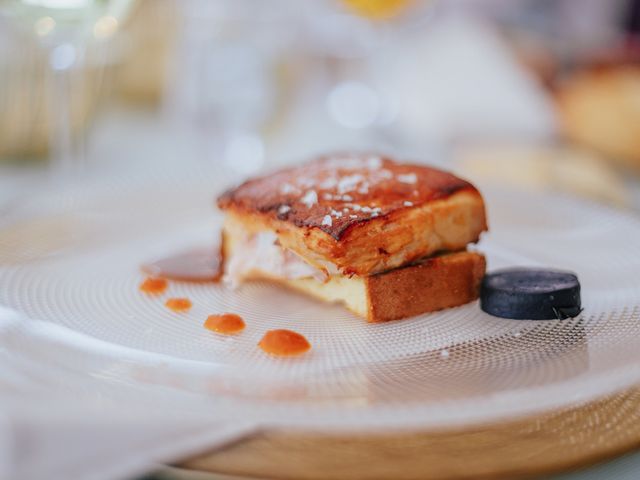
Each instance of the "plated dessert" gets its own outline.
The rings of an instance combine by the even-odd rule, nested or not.
[[[221,248],[195,249],[143,265],[143,271],[151,275],[138,288],[147,295],[158,296],[166,293],[170,279],[177,281],[218,281],[224,271],[225,279],[235,287],[252,280],[267,279],[327,302],[343,304],[354,313],[373,323],[401,319],[464,304],[480,297],[480,309],[491,315],[511,319],[563,319],[579,315],[582,310],[578,277],[573,272],[526,267],[499,270],[485,275],[485,257],[467,248],[488,228],[483,197],[472,184],[449,173],[427,166],[401,163],[375,154],[335,154],[249,180],[218,197],[218,205],[226,214],[222,229]],[[312,348],[303,334],[286,329],[267,330],[257,346],[267,354],[279,356],[301,355]],[[238,335],[246,329],[244,319],[235,313],[211,313],[203,323],[206,329],[220,335]],[[167,308],[178,314],[188,312],[193,305],[189,298],[171,297],[164,302]]]
[[[234,285],[257,279],[268,279],[328,302],[340,302],[356,314],[374,322],[399,319],[463,304],[477,299],[486,261],[482,254],[467,250],[469,244],[477,242],[487,225],[483,197],[473,185],[451,174],[428,166],[399,163],[389,158],[373,154],[336,154],[316,159],[308,163],[249,180],[221,195],[216,203],[225,213],[222,248],[226,278]]]

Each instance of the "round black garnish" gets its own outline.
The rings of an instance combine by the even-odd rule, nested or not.
[[[487,274],[481,283],[480,303],[482,310],[492,315],[505,318],[538,320],[551,319],[561,319],[577,316],[581,311],[580,284],[577,277],[574,273],[563,271],[521,267],[500,270]]]

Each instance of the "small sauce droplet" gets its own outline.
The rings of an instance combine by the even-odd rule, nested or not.
[[[176,312],[186,312],[192,307],[192,303],[189,299],[185,298],[170,298],[165,302],[165,306],[172,310]]]
[[[163,278],[158,278],[148,277],[140,284],[139,289],[143,292],[154,295],[158,295],[162,293],[167,289],[168,285],[168,281]]]
[[[304,336],[294,331],[283,329],[267,331],[258,345],[266,353],[279,356],[287,356],[298,355],[306,352],[311,349],[311,345]]]
[[[209,315],[203,326],[207,329],[222,334],[236,334],[245,329],[245,323],[242,318],[238,315],[230,313],[226,313],[221,315]]]
[[[220,252],[214,248],[208,247],[196,248],[150,262],[146,263],[141,266],[142,271],[155,277],[161,277],[179,281],[202,282],[216,282],[220,280],[222,276],[222,265]]]

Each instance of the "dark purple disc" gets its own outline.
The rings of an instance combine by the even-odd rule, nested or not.
[[[484,277],[481,287],[480,302],[482,310],[494,316],[513,319],[529,319],[533,320],[560,319],[577,316],[581,310],[580,284],[577,277],[574,273],[564,271],[534,268],[519,267],[500,270],[489,273]]]

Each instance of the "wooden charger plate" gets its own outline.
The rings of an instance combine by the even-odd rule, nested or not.
[[[441,480],[491,478],[525,478],[587,466],[640,447],[640,386],[579,406],[518,419],[452,430],[381,434],[319,434],[278,430],[266,431],[212,452],[202,454],[181,463],[180,467],[188,471],[211,472],[260,478],[312,480],[385,479],[411,480],[416,479]]]

